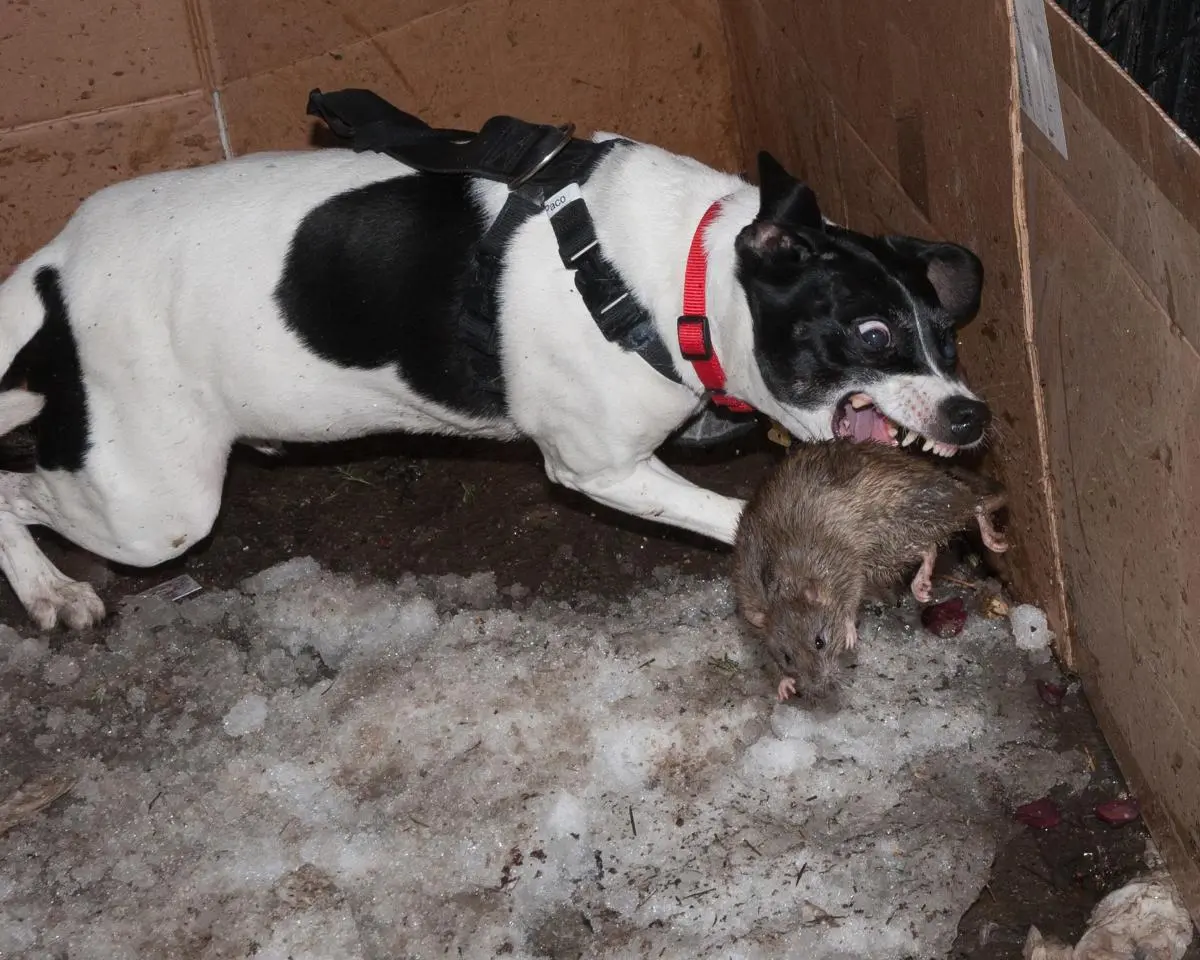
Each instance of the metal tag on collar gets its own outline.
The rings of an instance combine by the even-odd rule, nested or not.
[[[558,126],[559,139],[549,147],[547,151],[535,165],[509,182],[509,188],[513,190],[517,189],[542,170],[571,142],[576,126],[571,122]]]

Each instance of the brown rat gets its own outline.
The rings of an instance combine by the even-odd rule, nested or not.
[[[993,527],[989,515],[1005,504],[1001,485],[968,470],[946,466],[897,447],[839,440],[810,444],[794,444],[786,459],[769,475],[750,500],[741,517],[734,546],[734,586],[742,614],[752,626],[764,632],[768,651],[784,675],[777,690],[781,701],[795,693],[797,680],[817,693],[833,683],[841,652],[854,646],[857,638],[855,622],[863,598],[892,586],[913,563],[921,562],[910,589],[922,603],[931,598],[933,565],[939,548],[975,521],[987,548],[997,553],[1008,549],[1005,540]]]

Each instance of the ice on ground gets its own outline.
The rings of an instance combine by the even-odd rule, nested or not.
[[[56,656],[51,659],[45,669],[44,677],[47,683],[57,686],[71,684],[80,677],[80,667],[74,660],[65,656]]]
[[[239,737],[262,729],[268,713],[268,704],[264,697],[257,694],[250,694],[240,700],[228,711],[223,719],[224,731],[231,736]]]
[[[944,956],[1013,824],[1011,807],[1087,777],[1082,757],[1056,752],[1006,623],[972,618],[962,636],[942,641],[920,629],[912,606],[866,616],[849,681],[833,702],[779,705],[764,655],[741,631],[728,584],[657,572],[651,585],[624,601],[553,604],[498,589],[493,575],[357,583],[301,558],[263,572],[235,591],[197,595],[172,609],[123,613],[97,645],[56,637],[54,650],[14,637],[0,652],[0,799],[30,776],[68,777],[75,787],[0,836],[0,955],[33,960],[248,957],[386,960],[404,957],[898,958]]]
[[[1046,615],[1040,608],[1029,604],[1022,604],[1013,607],[1010,613],[1011,628],[1017,645],[1019,649],[1032,652],[1047,649],[1054,638],[1049,628]]]

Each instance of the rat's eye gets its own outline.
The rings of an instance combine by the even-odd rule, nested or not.
[[[817,650],[823,650],[826,646],[826,640],[823,636],[819,635],[815,639],[814,644]]]
[[[880,320],[872,319],[860,323],[857,327],[857,331],[861,340],[868,350],[875,351],[884,350],[892,344],[892,335],[888,326]]]

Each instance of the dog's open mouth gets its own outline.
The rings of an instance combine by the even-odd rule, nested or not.
[[[855,442],[872,441],[894,446],[909,446],[921,440],[921,449],[947,458],[958,452],[958,446],[929,439],[894,422],[879,410],[870,396],[861,392],[848,395],[838,407],[833,420],[833,432],[836,437],[849,439]]]

